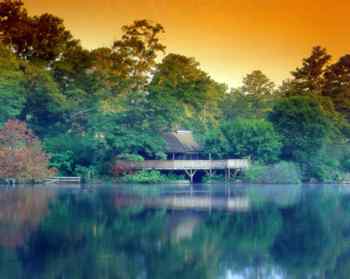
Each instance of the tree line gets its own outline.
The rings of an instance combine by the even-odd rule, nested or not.
[[[304,180],[333,181],[341,178],[350,168],[350,155],[347,144],[350,133],[350,55],[344,55],[335,62],[326,49],[319,46],[314,47],[310,55],[303,60],[301,66],[291,72],[291,78],[277,86],[261,71],[257,70],[245,76],[240,87],[232,88],[213,79],[194,58],[174,53],[166,53],[166,47],[161,40],[161,36],[165,31],[162,25],[146,20],[138,20],[122,27],[122,36],[109,47],[103,47],[91,50],[85,49],[64,25],[63,20],[51,14],[29,15],[22,1],[5,0],[0,3],[0,122],[4,135],[14,124],[13,119],[26,126],[41,141],[42,149],[50,156],[50,162],[43,164],[43,168],[51,167],[66,175],[110,175],[115,158],[129,158],[136,155],[146,159],[165,159],[164,142],[160,134],[180,127],[193,130],[207,153],[211,153],[214,158],[247,157],[261,165],[277,164],[281,161],[287,161],[295,164]],[[8,144],[0,138],[0,150],[9,150]],[[9,158],[4,153],[0,151],[0,162]],[[23,150],[23,144],[17,144],[16,149]]]

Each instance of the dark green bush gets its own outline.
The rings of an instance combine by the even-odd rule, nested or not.
[[[157,183],[161,183],[167,181],[166,176],[162,175],[159,171],[153,171],[155,170],[150,171],[146,171],[142,170],[144,171],[139,171],[133,174],[123,176],[121,179],[122,182],[131,183],[150,184]]]
[[[253,160],[265,163],[271,163],[277,161],[280,153],[281,146],[282,146],[280,137],[275,131],[271,123],[265,120],[251,119],[237,119],[232,122],[227,122],[222,125],[222,131],[226,139],[228,146],[228,155],[232,157],[236,157],[240,158],[249,157]]]
[[[252,165],[249,169],[244,172],[243,179],[244,181],[250,183],[263,184],[300,184],[301,182],[300,172],[298,168],[294,163],[290,162],[283,161],[272,165],[266,165],[258,164]]]
[[[220,182],[224,182],[225,180],[225,179],[224,175],[212,175],[214,176],[209,177],[211,176],[206,176],[204,177],[202,182],[205,183]]]
[[[96,140],[92,137],[88,136],[84,136],[73,134],[65,134],[45,139],[44,143],[44,147],[47,153],[49,153],[51,158],[50,161],[50,165],[58,169],[62,175],[76,175],[76,167],[79,166],[89,168],[92,166],[97,169],[101,166],[104,159],[104,155],[105,151],[101,148]]]
[[[121,154],[116,157],[117,160],[135,161],[144,161],[144,158],[141,156],[137,154]]]
[[[310,156],[308,160],[301,164],[303,180],[307,182],[317,182],[330,183],[339,182],[343,176],[341,166],[339,161],[333,158],[324,152],[320,152],[314,156]]]

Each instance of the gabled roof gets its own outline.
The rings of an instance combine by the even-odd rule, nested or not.
[[[171,132],[163,134],[163,137],[166,143],[166,151],[169,153],[196,153],[200,152],[200,147],[198,143],[194,140],[192,132],[187,130],[179,130],[175,132]]]

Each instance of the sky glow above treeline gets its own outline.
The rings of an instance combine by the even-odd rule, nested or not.
[[[64,19],[67,27],[75,36],[81,40],[83,46],[90,49],[105,46],[111,46],[112,42],[120,37],[122,25],[128,24],[137,19],[146,19],[161,23],[164,27],[166,32],[163,36],[162,41],[167,47],[167,53],[173,52],[196,58],[201,64],[202,68],[206,71],[216,80],[234,86],[239,85],[244,75],[256,69],[262,70],[266,75],[278,84],[283,80],[289,77],[289,72],[295,69],[301,62],[302,58],[308,56],[313,46],[320,45],[327,48],[336,60],[340,56],[350,52],[350,34],[348,20],[350,5],[350,1],[345,0],[331,1],[321,0],[317,1],[305,0],[284,1],[274,0],[129,0],[49,0],[24,0],[25,6],[32,15],[47,12],[51,13]]]

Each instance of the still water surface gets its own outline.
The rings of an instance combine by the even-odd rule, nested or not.
[[[239,186],[228,188],[222,185],[209,187],[197,186],[193,189],[155,185],[88,188],[71,187],[47,188],[43,187],[0,189],[0,278],[68,279],[113,278],[174,278],[178,279],[193,278],[223,278],[227,279],[254,278],[350,278],[350,187],[342,186]]]

